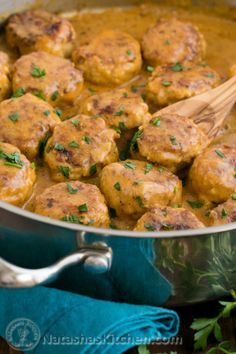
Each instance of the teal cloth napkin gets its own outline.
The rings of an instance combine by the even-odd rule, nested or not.
[[[43,287],[38,287],[30,289],[0,289],[0,335],[19,349],[37,354],[49,354],[53,353],[62,354],[120,354],[137,345],[147,344],[153,341],[167,339],[174,336],[178,333],[179,325],[178,315],[174,311],[162,308],[140,305],[135,305],[98,300],[64,291]],[[143,293],[146,289],[140,289]]]

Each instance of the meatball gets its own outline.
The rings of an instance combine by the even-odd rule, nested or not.
[[[226,145],[217,145],[209,148],[196,158],[190,170],[189,178],[191,186],[198,195],[204,199],[213,202],[220,203],[226,201],[236,189],[236,149],[233,148]]]
[[[164,231],[183,230],[192,229],[203,228],[204,226],[197,218],[194,214],[184,208],[158,207],[159,208],[154,208],[149,211],[142,216],[138,221],[133,231]]]
[[[208,142],[208,138],[193,121],[185,117],[180,116],[176,114],[164,114],[158,115],[158,111],[147,125],[141,126],[136,140],[138,149],[140,155],[148,160],[162,165],[173,171],[175,171],[190,163],[206,146]],[[133,143],[133,150],[137,146]]]
[[[13,70],[13,90],[15,91],[30,92],[42,99],[46,100],[54,106],[63,101],[66,103],[73,103],[82,89],[83,83],[82,73],[73,67],[74,66],[69,60],[51,55],[45,52],[35,52],[23,56],[15,62]]]
[[[182,22],[176,19],[171,19],[167,20],[163,19],[155,23],[157,24],[149,28],[144,35],[142,41],[142,49],[145,60],[152,65],[173,64],[178,62],[182,63],[191,62],[200,62],[205,53],[206,45],[203,35],[199,32],[198,28],[190,23]]]
[[[138,216],[146,212],[150,208],[160,205],[165,206],[181,202],[182,192],[182,185],[178,177],[174,175],[163,167],[159,167],[143,161],[128,160],[121,162],[113,163],[107,166],[102,170],[100,180],[100,187],[110,207],[115,209],[119,215],[125,214]]]
[[[152,102],[160,106],[172,104],[177,101],[191,97],[202,93],[215,87],[220,84],[220,77],[216,72],[207,66],[199,65],[195,65],[191,66],[187,65],[183,66],[178,63],[172,66],[158,66],[152,74],[147,83],[147,98]]]
[[[218,226],[216,225],[228,224],[226,223],[236,222],[236,194],[233,194],[225,203],[221,204],[215,208],[211,211],[209,217],[210,217],[211,225]]]
[[[34,166],[29,162],[25,156],[21,154],[19,149],[12,145],[5,143],[0,143],[0,200],[14,205],[22,205],[25,200],[30,196],[36,177]]]
[[[95,118],[82,115],[80,115],[63,122],[59,125],[55,127],[52,137],[48,141],[45,150],[45,159],[52,173],[52,178],[56,181],[63,181],[67,179],[75,180],[84,177],[92,176],[94,174],[102,167],[107,164],[117,161],[118,157],[118,152],[115,141],[119,136],[113,129],[109,129],[102,118]]]
[[[81,108],[81,112],[89,115],[100,116],[105,120],[108,126],[113,127],[119,128],[120,130],[125,129],[131,129],[136,128],[145,123],[149,121],[151,117],[148,111],[148,106],[138,94],[128,91],[124,89],[117,89],[112,91],[104,92],[91,96],[83,102]]]
[[[83,183],[78,181],[72,181],[74,182],[67,183],[63,182],[52,186],[46,189],[41,195],[37,196],[35,203],[35,212],[42,215],[68,222],[79,224],[96,226],[97,227],[108,227],[109,219],[108,209],[105,203],[105,199],[99,190],[95,185]]]
[[[9,58],[7,54],[3,52],[0,52],[0,101],[3,100],[9,96],[11,91],[11,84],[9,79],[10,67]]]
[[[77,67],[83,71],[86,79],[97,84],[108,85],[118,85],[129,80],[141,70],[142,61],[139,43],[132,37],[129,34],[118,31],[108,30],[101,33],[91,40],[91,42],[86,45],[77,48],[73,54],[73,59]]]
[[[0,103],[0,120],[1,124],[0,135],[0,141],[9,143],[17,146],[26,157],[31,160],[37,156],[39,152],[41,143],[49,136],[56,124],[57,124],[61,121],[50,105],[29,93],[18,98],[6,100]]]
[[[8,45],[12,48],[17,48],[23,54],[27,54],[36,51],[45,51],[58,56],[67,56],[71,54],[72,50],[73,42],[75,38],[75,32],[69,21],[58,16],[43,10],[31,10],[15,14],[9,18],[6,28],[6,37]]]

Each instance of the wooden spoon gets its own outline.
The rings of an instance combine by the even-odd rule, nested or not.
[[[168,113],[175,113],[182,116],[188,117],[200,126],[200,127],[210,139],[214,138],[217,134],[225,119],[227,117],[236,101],[236,75],[216,88],[208,91],[204,93],[168,106],[161,110],[157,112],[157,114]]]

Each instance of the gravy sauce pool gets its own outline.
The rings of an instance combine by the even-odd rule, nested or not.
[[[99,32],[105,29],[116,29],[124,31],[130,34],[140,41],[146,29],[157,21],[161,17],[169,18],[175,16],[182,20],[191,22],[197,25],[205,37],[207,44],[207,53],[205,61],[222,76],[222,82],[228,78],[230,65],[236,64],[236,22],[232,20],[217,16],[203,9],[204,13],[194,11],[193,9],[187,10],[165,6],[146,4],[125,9],[119,8],[109,8],[104,11],[80,12],[74,13],[72,17],[67,14],[61,14],[68,17],[74,27],[77,34],[77,42],[83,44],[89,41],[95,35]],[[44,189],[54,184],[50,177],[48,169],[40,161],[37,165],[37,181],[31,198],[27,201],[23,207],[29,210],[33,209],[34,200],[36,195],[41,193]],[[231,113],[213,144],[223,142],[232,145],[236,147],[236,108]],[[62,107],[64,119],[77,113],[80,100],[96,91],[102,91],[110,89],[106,87],[99,87],[85,83],[84,90],[73,107]],[[183,206],[195,213],[200,220],[207,226],[208,224],[208,219],[205,215],[210,206],[205,204],[201,209],[192,209],[186,201],[199,199],[192,194],[188,186],[184,186],[183,201]],[[139,93],[145,95],[145,90],[144,86],[148,76],[144,62],[144,67],[140,75],[124,86],[128,86],[135,85],[139,86]],[[120,229],[132,229],[136,221],[129,218],[115,218],[112,222]],[[121,151],[125,147],[127,141],[124,137],[118,144]],[[0,41],[0,50],[7,51],[3,38]],[[87,182],[98,184],[98,179],[87,180]],[[9,53],[13,59],[15,53]],[[152,107],[150,109],[152,113]]]

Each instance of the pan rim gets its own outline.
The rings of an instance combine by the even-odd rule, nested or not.
[[[69,223],[63,221],[57,220],[28,211],[16,206],[0,201],[0,215],[2,209],[8,212],[33,221],[39,222],[53,226],[61,227],[62,229],[79,232],[82,232],[104,236],[115,236],[137,238],[154,238],[167,239],[171,238],[192,237],[221,233],[236,230],[236,222],[229,223],[224,225],[214,226],[196,229],[173,231],[149,232],[142,232],[123,230],[115,230],[111,229],[99,228],[77,224]]]

